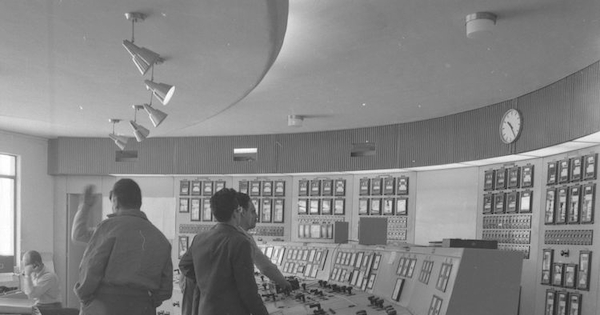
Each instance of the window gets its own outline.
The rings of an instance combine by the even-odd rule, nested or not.
[[[15,264],[15,248],[16,244],[15,239],[16,209],[16,204],[15,200],[16,194],[16,156],[0,154],[0,273],[12,272]]]

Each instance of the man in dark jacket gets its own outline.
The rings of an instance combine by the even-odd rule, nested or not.
[[[201,293],[198,313],[204,315],[267,315],[268,313],[259,295],[254,276],[254,265],[252,257],[252,245],[243,231],[238,228],[240,215],[242,210],[236,199],[236,190],[225,188],[212,195],[210,202],[211,209],[218,223],[208,231],[197,234],[194,239],[189,249],[180,261],[179,268],[187,278],[194,278]]]

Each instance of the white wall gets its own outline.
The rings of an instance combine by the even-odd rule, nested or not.
[[[430,241],[440,241],[445,238],[476,239],[478,187],[478,167],[473,167],[444,170],[417,172],[417,182],[415,229],[415,244],[422,245],[428,245]]]
[[[17,155],[19,163],[18,193],[17,206],[19,210],[17,216],[17,239],[22,241],[17,245],[17,250],[21,252],[32,249],[44,252],[53,252],[54,192],[53,178],[47,174],[47,160],[48,140],[41,138],[0,131],[0,153]]]

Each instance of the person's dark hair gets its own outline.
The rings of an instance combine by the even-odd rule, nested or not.
[[[217,221],[222,222],[226,222],[230,220],[234,211],[238,208],[239,205],[236,196],[237,192],[231,188],[223,188],[217,192],[211,197],[210,202],[211,210]]]
[[[249,206],[251,201],[249,196],[246,194],[241,192],[237,192],[236,194],[236,198],[238,202],[239,206],[241,206],[244,210],[244,211],[248,210]]]
[[[127,178],[119,180],[115,183],[111,192],[111,197],[116,196],[120,207],[131,209],[137,209],[141,208],[142,203],[142,199],[141,190],[137,183],[131,179]]]
[[[42,259],[40,253],[34,250],[31,250],[26,253],[29,257],[29,263],[35,265],[41,265],[42,263]]]

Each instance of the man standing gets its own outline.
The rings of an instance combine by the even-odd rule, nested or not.
[[[285,278],[278,269],[271,261],[258,247],[252,236],[246,233],[249,230],[255,228],[257,219],[257,213],[254,205],[251,201],[250,197],[245,193],[237,192],[236,197],[239,205],[242,209],[238,225],[250,242],[252,246],[252,256],[254,265],[266,276],[277,284],[284,290],[291,291],[292,286]],[[196,285],[195,279],[185,277],[179,279],[182,293],[183,291],[182,308],[182,315],[198,315],[198,307],[200,292]]]
[[[21,264],[23,276],[23,292],[27,295],[29,299],[33,299],[35,303],[34,306],[40,309],[59,309],[62,307],[61,300],[59,280],[57,275],[46,267],[43,263],[41,256],[37,251],[32,250],[26,252],[23,256]]]
[[[189,278],[195,278],[200,294],[198,313],[204,315],[245,315],[249,314],[258,315],[264,315],[268,313],[259,295],[253,272],[254,268],[252,257],[252,245],[243,231],[238,228],[241,213],[241,209],[236,198],[236,193],[234,189],[224,188],[213,195],[210,201],[211,209],[218,223],[208,231],[197,234],[188,250],[181,259],[179,266],[184,275]]]
[[[237,200],[242,209],[240,216],[239,226],[250,241],[252,245],[253,253],[253,262],[260,271],[263,274],[280,286],[284,290],[292,291],[292,286],[285,278],[278,269],[276,265],[272,263],[270,259],[259,249],[253,237],[246,233],[247,231],[256,227],[257,217],[258,216],[254,205],[248,195],[244,193],[239,192],[235,195]]]
[[[110,194],[113,212],[108,218],[100,223],[95,229],[79,234],[84,242],[91,233],[81,264],[79,280],[74,289],[82,304],[81,315],[155,315],[157,306],[172,296],[173,276],[171,257],[171,245],[164,235],[151,223],[140,209],[142,204],[141,190],[135,181],[128,179],[121,179],[115,183]],[[83,207],[90,208],[95,201],[92,197],[93,187],[87,186],[84,194]],[[71,236],[76,239],[77,232]]]

